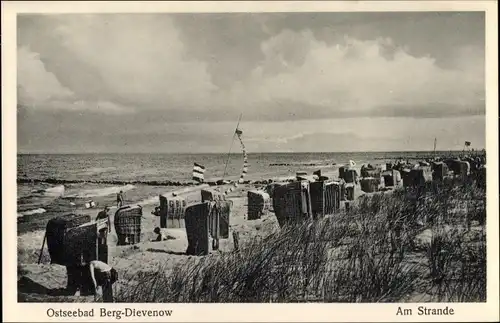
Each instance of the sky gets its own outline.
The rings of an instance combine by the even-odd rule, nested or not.
[[[319,152],[432,150],[435,137],[438,150],[462,149],[465,141],[470,141],[473,148],[482,149],[485,145],[485,19],[482,12],[309,13],[97,14],[17,15],[17,136],[19,153],[103,153],[110,152],[165,153],[223,153],[228,151],[239,115],[242,114],[241,129],[248,152]]]

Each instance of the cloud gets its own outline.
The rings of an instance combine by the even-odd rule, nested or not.
[[[437,148],[442,150],[455,149],[462,149],[464,140],[473,142],[474,147],[484,147],[486,137],[484,120],[483,116],[466,117],[450,117],[423,119],[385,117],[375,118],[363,118],[312,120],[307,120],[300,123],[247,123],[243,129],[249,129],[245,133],[248,151],[318,151],[322,152],[363,151],[377,150],[382,151],[429,150],[433,148],[434,139],[437,138]]]
[[[425,19],[416,14],[404,19],[370,14],[347,18],[334,14],[250,14],[170,15],[160,14],[18,15],[18,144],[28,150],[48,149],[75,150],[120,151],[124,145],[131,151],[226,151],[239,113],[243,113],[243,126],[250,151],[362,150],[416,147],[425,147],[437,136],[450,147],[460,146],[467,138],[478,143],[484,142],[485,91],[484,86],[484,49],[480,37],[484,30],[484,17],[425,15]],[[448,127],[458,127],[448,134],[441,131]]]
[[[180,122],[193,119],[208,120],[226,120],[241,111],[251,120],[291,120],[364,116],[392,116],[435,117],[484,113],[484,58],[476,47],[459,48],[453,58],[455,69],[439,68],[431,56],[416,57],[411,55],[404,46],[388,38],[361,40],[347,36],[331,44],[319,39],[312,30],[304,29],[300,31],[284,30],[260,40],[260,60],[256,61],[250,72],[223,87],[214,84],[211,73],[232,73],[239,59],[244,66],[245,56],[233,57],[228,68],[208,69],[208,63],[195,57],[186,46],[185,36],[168,15],[125,15],[69,15],[20,17],[20,41],[19,58],[19,72],[20,104],[40,104],[49,103],[53,106],[87,109],[97,106],[103,111],[164,111]]]
[[[177,31],[168,16],[143,15],[57,15],[53,16],[24,17],[24,28],[20,34],[20,42],[29,44],[32,49],[39,53],[39,58],[45,69],[58,77],[59,81],[74,92],[83,100],[111,102],[118,105],[130,106],[139,111],[143,108],[167,109],[171,106],[191,107],[207,101],[216,87],[212,84],[204,63],[187,58],[186,51]],[[22,86],[36,87],[36,84],[23,85],[20,79]],[[27,73],[30,66],[23,66]]]
[[[44,65],[40,60],[39,55],[29,50],[29,48],[23,46],[17,49],[17,62],[18,100],[27,105],[35,105],[42,104],[56,100],[67,99],[71,98],[74,94],[72,91],[62,85],[53,73],[47,71]]]
[[[98,111],[48,110],[37,110],[20,107],[18,114],[18,146],[22,151],[39,152],[167,152],[202,153],[227,152],[235,126],[235,120],[228,122],[202,122],[194,121],[181,123],[163,118],[160,112],[147,114],[105,115]],[[434,138],[438,137],[438,149],[462,149],[464,140],[472,141],[475,147],[485,147],[485,129],[484,116],[465,117],[449,117],[426,119],[402,118],[360,118],[305,120],[298,122],[267,122],[243,120],[239,127],[243,130],[243,138],[248,152],[297,151],[308,151],[427,150],[432,149]],[[237,151],[236,142],[232,151]]]
[[[261,46],[266,58],[253,70],[251,78],[245,83],[237,84],[233,90],[237,97],[247,94],[246,100],[256,106],[264,106],[254,112],[267,114],[268,109],[272,106],[283,115],[300,113],[300,108],[288,110],[289,105],[308,107],[307,115],[311,118],[362,116],[390,116],[437,117],[449,115],[473,115],[484,112],[484,65],[479,54],[461,56],[460,69],[447,69],[439,68],[431,57],[414,57],[408,54],[403,47],[398,47],[389,39],[378,39],[370,41],[362,41],[348,37],[341,43],[330,45],[316,39],[311,31],[293,32],[287,30],[265,41]],[[280,102],[293,103],[282,106]]]

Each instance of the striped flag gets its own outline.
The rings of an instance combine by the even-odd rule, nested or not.
[[[194,163],[193,171],[193,175],[192,179],[197,181],[200,182],[204,182],[204,178],[205,166],[202,165],[197,163]]]
[[[241,147],[243,154],[243,165],[239,180],[235,182],[234,182],[232,186],[227,189],[223,194],[227,195],[239,187],[239,185],[244,183],[244,179],[248,171],[249,164],[248,161],[248,157],[245,146],[242,140],[241,136],[243,132],[239,129],[235,129],[237,130],[235,132],[240,142]]]
[[[306,180],[308,175],[306,171],[297,171],[296,174],[296,179],[299,180]]]

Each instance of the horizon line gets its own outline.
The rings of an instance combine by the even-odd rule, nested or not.
[[[107,155],[116,154],[120,155],[133,154],[176,155],[174,154],[181,155],[183,154],[188,155],[208,155],[227,154],[227,152],[17,152],[17,155]],[[382,151],[375,150],[371,151],[361,151],[300,151],[292,152],[288,151],[252,152],[248,152],[249,156],[251,154],[329,154],[327,153],[335,154],[344,153],[342,154],[361,153],[421,153],[423,152],[434,153],[434,150],[404,150]],[[452,152],[473,152],[470,150],[466,151],[462,150],[452,150],[436,150],[435,153]],[[478,148],[473,151],[476,152],[485,151],[485,148]],[[240,152],[231,152],[230,155],[240,155]]]

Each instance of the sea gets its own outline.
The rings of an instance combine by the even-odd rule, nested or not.
[[[193,183],[192,176],[193,164],[197,163],[205,166],[205,181],[216,181],[220,179],[237,180],[240,176],[244,157],[240,154],[55,154],[18,154],[17,159],[17,218],[50,212],[55,214],[74,211],[80,208],[86,208],[93,203],[99,207],[116,204],[116,194],[120,191],[124,192],[126,202],[144,205],[158,204],[158,194],[178,189],[179,185]],[[339,167],[353,161],[359,166],[363,164],[385,165],[385,162],[397,159],[415,159],[424,158],[433,153],[427,152],[355,152],[351,153],[248,153],[249,166],[245,179],[252,181],[270,180],[277,181],[295,176],[296,171],[305,171],[309,173],[319,170],[325,175],[336,177]],[[435,152],[441,155],[450,152]]]

